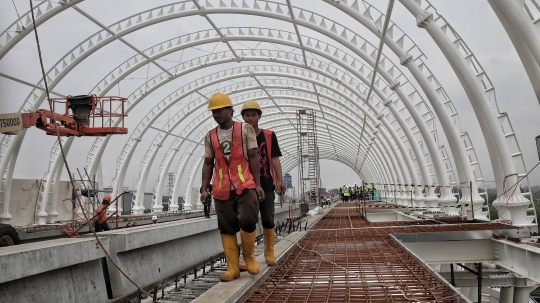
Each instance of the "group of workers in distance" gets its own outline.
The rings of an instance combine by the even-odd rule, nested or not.
[[[264,256],[267,264],[272,266],[277,264],[274,254],[274,232],[275,194],[284,195],[286,190],[283,180],[280,159],[281,153],[276,135],[273,131],[259,128],[258,124],[262,114],[261,106],[256,101],[248,101],[242,106],[241,114],[245,123],[233,121],[234,111],[232,101],[226,94],[218,92],[209,99],[208,108],[218,125],[206,134],[204,159],[200,200],[205,205],[210,194],[208,189],[211,185],[221,239],[227,263],[227,271],[219,277],[221,281],[231,281],[240,277],[240,270],[245,268],[251,276],[259,273],[259,266],[254,255],[256,232],[256,226],[260,212],[263,230]],[[243,261],[239,263],[239,254],[236,234],[240,231]]]
[[[365,199],[372,200],[374,199],[376,190],[373,185],[370,187],[365,185],[362,190],[362,186],[359,186],[355,183],[356,184],[347,186],[344,184],[340,187],[339,191],[340,191],[341,200],[345,202],[352,201],[365,198]]]

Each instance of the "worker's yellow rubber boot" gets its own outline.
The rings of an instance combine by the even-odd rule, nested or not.
[[[225,256],[227,263],[227,271],[219,277],[221,281],[228,282],[240,277],[240,272],[238,266],[239,258],[239,254],[236,235],[221,234],[221,238]]]
[[[247,266],[245,260],[242,260],[239,264],[239,270],[242,271],[247,271]]]
[[[259,266],[256,260],[255,261],[254,251],[256,231],[250,233],[240,230],[242,247],[242,253],[244,261],[245,261],[248,273],[252,275],[255,275],[259,273]]]
[[[274,228],[269,229],[263,228],[264,253],[266,263],[270,266],[278,265],[277,264],[274,253]]]

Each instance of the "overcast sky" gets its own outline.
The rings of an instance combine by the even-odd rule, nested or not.
[[[501,111],[508,112],[513,125],[528,168],[532,168],[538,161],[534,139],[540,132],[540,107],[523,67],[508,37],[488,3],[483,0],[432,0],[433,4],[462,37],[479,60],[494,84]],[[460,115],[461,130],[469,133],[479,157],[485,180],[494,180],[485,143],[474,113],[465,93],[453,71],[441,52],[426,32],[416,26],[416,20],[397,0],[392,15],[392,20],[406,32],[420,47],[427,57],[427,64],[450,96]],[[38,28],[46,71],[52,66],[69,50],[100,29],[96,25],[73,10],[67,10]],[[136,53],[123,43],[117,41],[92,55],[66,77],[54,90],[65,95],[87,94],[108,73]],[[36,129],[30,129],[26,137],[16,167],[15,178],[41,178],[47,169],[49,153],[55,139]],[[138,31],[125,37],[127,41],[141,50],[168,39],[199,30],[212,28],[204,18],[197,16],[166,22]],[[0,72],[36,84],[41,77],[34,36],[30,34],[0,61]],[[103,24],[107,25],[143,10],[168,3],[168,1],[100,0],[83,1],[79,6]],[[31,90],[28,86],[0,77],[0,113],[17,111]],[[322,1],[292,0],[292,4],[315,11],[331,19],[337,20],[355,30],[373,44],[378,45],[377,39],[358,24]],[[334,161],[321,161],[322,185],[327,188],[334,188],[344,184],[360,183],[361,179],[348,167]],[[218,27],[237,26],[275,27],[294,32],[293,26],[284,22],[259,17],[220,15],[211,17]],[[162,71],[152,65],[148,65],[121,82],[110,94],[129,95],[142,84],[147,76],[151,77]],[[104,184],[108,186],[115,173],[115,164],[128,136],[117,137],[107,149],[103,165]],[[72,169],[83,169],[88,151],[94,141],[92,138],[77,138],[68,156]],[[159,62],[167,67],[190,58],[195,58],[205,52],[225,50],[222,44],[209,44],[194,50],[171,54]],[[138,178],[140,161],[156,133],[149,133],[133,157],[124,185],[132,187]],[[208,73],[201,71],[165,86],[144,101],[157,102],[183,85]],[[0,30],[4,29],[16,19],[17,13],[11,0],[2,0],[0,4]],[[152,106],[145,103],[140,110],[134,111],[126,121],[128,128],[133,129]],[[164,147],[154,164],[146,189],[150,191],[157,178],[157,170],[166,150]],[[29,10],[28,1],[14,0],[19,15]],[[387,0],[372,0],[372,4],[382,11],[386,10]],[[531,174],[532,185],[540,185],[540,168]],[[316,32],[300,28],[302,34],[320,37]],[[164,117],[158,120],[158,126],[164,125],[168,118]],[[291,173],[296,180],[297,170],[293,169]],[[233,66],[223,66],[213,70],[225,69]],[[439,127],[439,138],[444,135]],[[394,58],[386,49],[384,53]]]

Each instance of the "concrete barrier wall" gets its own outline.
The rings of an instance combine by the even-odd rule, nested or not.
[[[110,238],[110,253],[118,264],[138,283],[143,286],[160,280],[198,264],[223,251],[219,231],[217,227],[217,220],[215,216],[210,219],[201,218],[163,223],[150,226],[143,226],[101,233],[100,236]],[[113,298],[123,296],[137,289],[108,261],[108,266]],[[277,208],[275,218],[281,222],[288,217],[288,206],[281,208]],[[263,233],[259,226],[258,233]]]
[[[40,302],[104,302],[108,299],[101,261],[105,256],[102,249],[96,249],[96,239],[59,239],[8,247],[0,248],[0,301],[13,303]],[[108,239],[103,239],[104,246],[108,248]]]
[[[107,237],[110,241],[110,254],[120,267],[135,281],[142,286],[158,281],[172,275],[180,270],[189,268],[221,252],[222,249],[219,232],[217,228],[217,220],[199,218],[195,219],[176,221],[153,225],[149,225],[100,233],[100,236]],[[107,260],[113,299],[127,294],[137,289]]]
[[[108,299],[106,281],[101,262],[105,255],[101,249],[96,249],[96,241],[90,233],[82,239],[61,239],[38,242],[0,249],[0,302],[104,302]],[[141,286],[158,282],[176,273],[190,268],[223,251],[216,217],[212,215],[212,219],[198,218],[167,222],[99,233],[113,258],[127,274]],[[107,260],[107,268],[113,298],[119,298],[137,289]],[[288,215],[288,206],[276,209],[275,220],[284,221]]]

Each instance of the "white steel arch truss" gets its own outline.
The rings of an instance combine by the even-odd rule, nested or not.
[[[207,119],[211,116],[205,113],[201,114],[204,116],[206,116]],[[200,106],[204,106],[204,105],[206,102],[207,101],[202,101],[200,105]],[[250,96],[251,99],[258,99],[253,96]],[[162,171],[161,176],[163,176],[163,172]],[[197,121],[199,121],[199,118],[197,118]],[[233,96],[235,95],[230,95]],[[177,148],[176,146],[175,148]],[[233,98],[234,100],[234,97]],[[176,125],[176,122],[175,123]]]
[[[271,43],[281,43],[301,49],[301,58],[279,58],[291,61],[281,63],[311,69],[309,53],[328,58],[334,57],[338,60],[331,60],[345,70],[352,58],[353,67],[360,57],[370,64],[377,49],[347,28],[325,17],[301,8],[292,6],[288,0],[286,4],[268,1],[241,0],[242,5],[237,4],[240,0],[195,1],[179,2],[154,8],[121,20],[95,34],[75,47],[46,73],[52,89],[76,66],[97,50],[113,41],[142,28],[165,21],[198,14],[207,19],[213,29],[212,38],[209,30],[191,34],[177,40],[186,47],[201,45],[206,38],[226,43],[236,62],[261,60],[259,59],[245,60],[246,55],[240,50],[233,48],[229,41],[254,38]],[[449,98],[422,59],[423,53],[410,38],[391,22],[389,33],[384,42],[400,57],[401,63],[409,69],[433,106],[435,115],[423,100],[414,104],[407,99],[417,96],[421,98],[412,85],[392,62],[384,56],[382,62],[383,69],[386,63],[392,68],[378,71],[383,76],[376,79],[394,92],[389,95],[379,94],[384,98],[367,100],[367,110],[351,98],[362,98],[362,91],[357,80],[365,76],[358,71],[346,73],[328,68],[316,72],[326,79],[332,79],[328,85],[303,74],[288,74],[288,69],[258,74],[253,70],[254,79],[260,81],[258,77],[277,76],[284,73],[298,80],[312,83],[315,96],[320,95],[316,87],[325,89],[330,97],[349,101],[351,105],[363,110],[363,114],[381,121],[386,131],[394,135],[394,141],[409,169],[413,183],[420,183],[415,166],[419,171],[424,184],[430,184],[434,175],[439,183],[446,178],[442,185],[448,185],[452,182],[446,171],[452,171],[452,161],[437,140],[435,117],[438,117],[450,146],[460,181],[483,181],[474,149],[468,135],[456,129],[457,114]],[[294,24],[295,33],[287,33],[281,30],[261,29],[253,33],[249,30],[243,33],[241,28],[235,33],[233,28],[220,29],[213,23],[210,14],[247,14],[277,19]],[[510,174],[514,172],[512,158],[519,158],[525,170],[524,162],[510,122],[506,115],[500,113],[498,118],[503,122],[503,134],[513,139],[511,148],[518,150],[510,155],[509,148],[500,139],[501,135],[485,135],[488,146],[501,150],[500,166],[494,165],[498,188],[505,182],[510,183],[515,179]],[[26,132],[14,138],[3,135],[0,146],[0,192],[4,194],[1,198],[9,198],[9,189],[18,150]],[[362,14],[356,1],[349,6],[346,1],[326,1],[352,17],[377,35],[385,16],[369,5]],[[437,28],[429,24],[437,24],[443,32],[449,28],[455,37],[460,38],[430,4],[422,9],[421,4],[407,0],[400,1],[417,17],[418,24],[436,32]],[[0,34],[0,59],[30,32],[27,13]],[[38,26],[80,1],[71,0],[58,5],[44,0],[35,9]],[[475,70],[476,76],[488,94],[494,98],[493,85],[461,38],[453,43],[465,51],[467,61]],[[322,41],[314,46],[311,38],[300,35],[299,26],[314,30],[339,43],[342,47],[358,56],[354,57],[340,49],[327,45],[321,49]],[[167,46],[160,45],[141,53],[131,63],[138,68],[154,60],[152,54],[170,50],[173,46],[170,40]],[[47,202],[48,192],[56,193],[54,186],[60,175],[61,165],[54,164],[44,176],[45,186],[43,201]],[[89,154],[87,166],[91,171],[95,171],[109,137],[97,140]],[[34,112],[45,98],[38,88],[34,88],[20,110]],[[136,128],[129,152],[121,155],[119,159],[130,158],[148,128],[153,126],[150,120],[143,129]],[[148,86],[131,96],[132,110],[143,94],[152,93],[152,87]],[[112,73],[110,78],[102,81],[103,87],[97,86],[98,92],[106,94],[115,78]],[[469,93],[479,96],[470,80],[470,85],[464,84]],[[408,94],[400,91],[405,84],[410,84],[414,91]],[[512,219],[522,225],[526,223],[523,217],[516,214]],[[455,54],[441,46],[451,63]],[[408,140],[401,142],[395,131],[404,133]],[[516,203],[527,205],[526,199],[516,195]],[[483,199],[479,196],[475,185],[474,200],[482,203]],[[51,154],[51,163],[58,163],[58,155]],[[143,177],[148,175],[147,167],[142,165],[141,172]],[[398,178],[387,172],[385,177],[387,181]],[[416,188],[417,198],[421,201],[422,189]],[[64,146],[70,146],[72,138],[63,140]],[[438,42],[441,34],[429,32]],[[124,177],[121,173],[116,180],[119,186]],[[495,119],[485,116],[488,123],[494,124]],[[406,126],[413,119],[413,132]],[[418,113],[414,107],[424,107],[424,112]],[[510,179],[501,181],[502,171]],[[397,32],[402,32],[403,36],[394,41]],[[26,16],[26,25],[20,27],[20,23]],[[171,76],[175,74],[162,68],[163,72]],[[117,75],[125,73],[120,65]],[[418,142],[425,142],[428,150],[423,150],[423,144]],[[268,62],[272,62],[272,56],[266,56]],[[403,116],[406,107],[410,115]],[[430,123],[430,129],[426,129],[426,122]],[[408,149],[414,150],[411,154],[406,153]],[[15,28],[15,36],[9,33]],[[201,94],[199,89],[191,93]],[[148,156],[142,162],[150,162]],[[384,106],[389,108],[383,115]],[[394,118],[389,123],[387,116]],[[534,49],[533,44],[528,44],[529,48]],[[329,132],[329,143],[333,140]],[[488,104],[485,100],[479,106]],[[496,158],[491,155],[492,164]],[[164,108],[157,107],[158,113]],[[387,144],[396,150],[392,143]],[[219,78],[222,82],[227,76]],[[432,193],[427,196],[433,200]],[[449,203],[455,201],[448,197]],[[429,18],[435,14],[435,20]],[[399,161],[399,152],[395,156]],[[390,73],[397,72],[397,76]]]
[[[124,161],[133,155],[134,148],[138,143],[140,139],[140,134],[144,134],[149,129],[151,122],[156,120],[159,112],[164,112],[175,102],[192,93],[200,88],[185,89],[183,86],[180,90],[185,90],[184,94],[180,94],[178,98],[173,99],[168,97],[155,107],[155,110],[150,111],[146,118],[145,117],[136,130],[132,134],[124,150],[118,160],[118,165],[119,172],[117,175],[122,180],[116,179],[115,188],[117,188],[117,184],[122,184],[128,161]],[[269,66],[254,67],[254,69],[260,68],[261,70],[268,69],[268,72],[251,70],[252,67],[232,69],[224,74],[228,74],[224,79],[230,79],[249,76],[286,76],[298,79],[303,79],[299,72],[293,73],[281,72],[275,72],[271,70],[279,70],[281,67]],[[340,91],[321,81],[309,80],[311,82],[316,83],[320,86],[333,91],[341,95],[360,108],[360,104],[348,97],[348,93]],[[186,85],[186,87],[192,87],[192,83],[202,82],[201,86],[207,86],[218,80],[211,81],[198,79],[191,83]],[[383,116],[372,106],[370,109],[374,111],[374,115],[384,123],[388,124]],[[422,196],[420,187],[417,195]],[[355,96],[361,99],[363,97],[358,95]],[[346,84],[340,84],[343,86],[349,86]],[[203,104],[199,104],[199,108],[203,106]],[[415,174],[414,169],[411,173]],[[385,126],[389,128],[390,125]],[[364,108],[363,110],[367,112]]]

